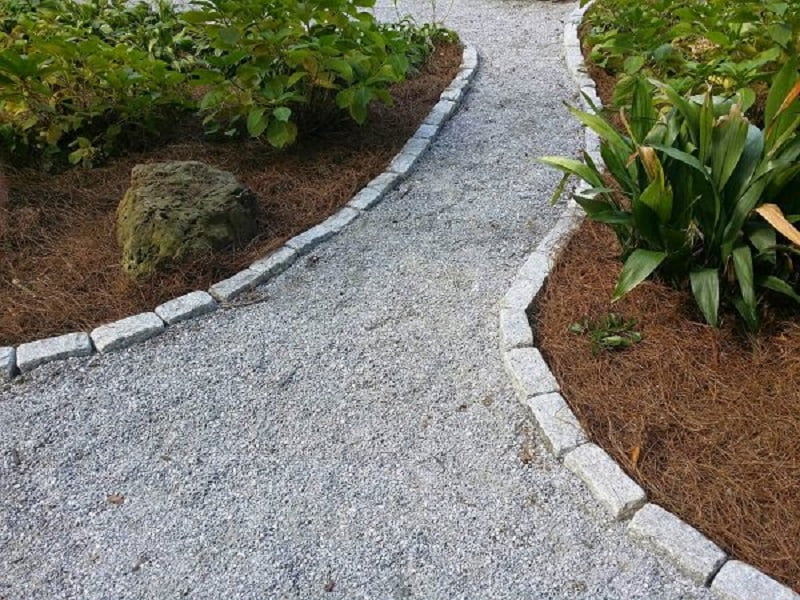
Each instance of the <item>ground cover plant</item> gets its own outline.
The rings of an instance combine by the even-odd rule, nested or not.
[[[204,3],[192,15],[176,12],[170,4],[129,6],[116,0],[71,4],[56,0],[20,0],[4,4],[0,20],[0,105],[4,126],[0,149],[6,160],[0,211],[0,345],[11,345],[68,331],[83,330],[154,307],[161,302],[228,276],[334,212],[386,165],[416,129],[460,67],[462,49],[451,34],[433,26],[417,26],[410,22],[382,26],[356,2],[324,0],[303,5],[312,12],[296,13],[287,8],[274,19],[253,3]],[[231,172],[258,195],[259,233],[246,247],[193,259],[146,280],[134,281],[122,273],[115,233],[115,210],[125,191],[133,165],[158,160],[198,160]],[[97,59],[81,54],[73,64],[65,58],[81,40],[100,49]],[[174,85],[159,86],[149,68],[174,79]],[[237,34],[245,55],[224,45]],[[41,45],[48,30],[64,44]],[[277,103],[275,92],[281,84],[292,93]],[[246,14],[262,24],[252,29],[244,28]],[[265,21],[281,25],[280,36],[270,33]],[[355,105],[336,98],[353,90]],[[241,32],[221,32],[222,21]],[[264,38],[261,47],[247,36]],[[174,37],[180,44],[163,43]]]
[[[624,103],[630,99],[632,76],[643,75],[667,81],[680,93],[702,93],[710,83],[714,94],[739,93],[747,97],[751,116],[759,123],[765,93],[780,65],[800,49],[800,5],[796,2],[749,0],[733,2],[722,0],[604,0],[595,3],[586,15],[582,35],[591,62],[619,82],[615,96],[617,102]]]

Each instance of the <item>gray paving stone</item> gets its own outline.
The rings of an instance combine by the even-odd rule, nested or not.
[[[478,62],[478,56],[477,49],[473,46],[468,46],[464,48],[462,61],[461,68],[468,69],[476,69]]]
[[[367,184],[367,187],[373,188],[378,190],[383,194],[389,192],[402,178],[395,173],[387,171],[377,176]]]
[[[549,273],[548,256],[537,251],[531,254],[519,270],[512,284],[506,293],[501,303],[503,308],[527,310],[534,298],[539,292]]]
[[[440,96],[441,100],[447,100],[451,101],[455,103],[459,103],[462,99],[464,95],[464,91],[463,87],[459,86],[450,86],[444,90]]]
[[[575,24],[580,24],[583,18],[584,12],[578,9],[569,14],[567,22]]]
[[[800,600],[800,596],[788,587],[769,577],[757,569],[741,561],[731,560],[724,564],[712,582],[711,589],[716,595],[724,600]]]
[[[329,226],[325,221],[288,240],[285,245],[296,251],[299,256],[309,252],[321,243],[334,236],[337,232]]]
[[[413,171],[414,166],[420,157],[419,153],[402,152],[393,159],[388,168],[393,172],[397,173],[400,177],[405,178]]]
[[[296,251],[298,256],[306,254],[321,243],[332,237],[353,221],[359,216],[360,212],[353,207],[345,206],[321,223],[298,235],[292,238],[286,242],[286,246]]]
[[[329,217],[321,224],[336,233],[338,233],[360,216],[360,212],[354,208],[345,206],[340,209],[333,215]]]
[[[504,364],[511,377],[516,389],[524,398],[559,391],[558,384],[538,350],[534,348],[516,348],[503,352]]]
[[[430,145],[430,139],[422,138],[414,138],[412,137],[394,158],[387,168],[388,171],[396,173],[401,177],[405,178],[409,175],[415,165]]]
[[[349,201],[347,205],[357,210],[366,211],[373,207],[381,201],[385,195],[385,192],[367,185],[360,191]]]
[[[147,312],[135,315],[98,327],[91,332],[91,338],[98,351],[103,353],[125,348],[158,335],[164,330],[164,322],[155,312]]]
[[[533,347],[533,333],[526,312],[520,309],[501,309],[499,317],[501,345],[501,350],[508,350],[521,347]]]
[[[287,246],[283,246],[272,254],[256,261],[250,265],[249,269],[262,274],[267,278],[273,277],[284,271],[295,262],[297,255],[297,251]]]
[[[565,57],[568,68],[571,74],[575,77],[585,72],[584,58],[581,50],[579,46],[565,46]]]
[[[579,47],[580,44],[578,36],[578,24],[574,22],[570,22],[565,25],[563,43],[565,47]]]
[[[717,572],[727,559],[727,555],[715,544],[694,528],[663,508],[654,504],[647,504],[634,514],[627,528],[630,535],[651,547],[658,553],[672,561],[679,569],[698,583],[706,585]]]
[[[560,393],[551,393],[528,398],[525,403],[532,411],[539,429],[543,436],[546,444],[556,458],[560,458],[568,452],[589,441],[576,417]]]
[[[632,515],[632,513],[645,504],[646,496],[641,487],[627,475],[606,452],[593,443],[588,443],[579,446],[565,455],[564,460],[564,465],[582,480],[596,499],[608,510],[613,518],[617,520],[622,520]]]
[[[154,311],[164,322],[170,325],[211,312],[217,308],[217,304],[213,297],[208,293],[204,291],[194,291],[166,302],[156,307]]]
[[[596,87],[593,81],[589,75],[585,73],[582,69],[578,68],[573,75],[573,77],[580,93],[586,90],[590,90],[590,97],[595,98],[596,96]],[[581,96],[581,101],[585,102],[583,96]],[[595,102],[596,106],[597,102]]]
[[[584,211],[573,201],[569,201],[560,218],[547,234],[540,242],[537,246],[537,252],[546,257],[546,262],[548,270],[553,266],[558,259],[562,250],[566,247],[571,235],[578,227],[584,218]]]
[[[6,381],[11,379],[14,375],[16,371],[16,350],[12,347],[0,347],[0,381]]]
[[[470,84],[475,74],[476,70],[475,68],[466,68],[462,67],[456,75],[455,80],[460,81],[466,82],[466,86]]]
[[[414,136],[414,138],[425,139],[430,139],[436,136],[440,128],[435,125],[428,125],[424,124],[419,127]]]
[[[429,114],[426,118],[423,123],[440,126],[451,116],[455,109],[456,105],[454,102],[447,100],[440,100],[431,110]]]
[[[89,336],[83,332],[76,332],[26,343],[19,345],[16,351],[17,366],[21,372],[26,372],[46,363],[67,358],[87,356],[92,353],[92,345]]]
[[[241,293],[254,288],[266,279],[262,273],[248,268],[243,270],[228,278],[218,282],[211,286],[209,292],[217,301],[224,302],[228,302]]]

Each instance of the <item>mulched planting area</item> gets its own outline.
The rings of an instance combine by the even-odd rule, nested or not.
[[[800,328],[795,307],[768,305],[761,331],[756,338],[743,331],[734,314],[728,312],[719,331],[705,325],[688,290],[677,290],[655,281],[647,281],[613,306],[609,300],[621,267],[617,242],[612,232],[598,224],[584,223],[567,245],[531,313],[538,344],[560,384],[566,399],[589,433],[590,438],[611,453],[618,463],[646,489],[650,500],[670,510],[717,542],[726,551],[800,591],[800,340]],[[585,318],[600,319],[613,312],[635,320],[644,340],[625,350],[592,352],[589,337],[567,331],[570,325]]]
[[[287,150],[277,151],[264,142],[248,140],[223,143],[207,141],[197,121],[183,123],[170,135],[172,139],[150,151],[119,157],[96,169],[74,169],[58,174],[27,171],[6,172],[9,197],[0,200],[0,347],[71,331],[83,330],[136,313],[153,309],[159,303],[195,289],[205,289],[281,245],[285,240],[323,220],[348,201],[355,192],[380,173],[418,127],[457,72],[461,61],[461,47],[456,44],[439,44],[419,75],[392,88],[393,108],[374,102],[367,125],[362,128],[348,120],[313,131]],[[164,160],[199,160],[231,172],[259,197],[260,233],[247,247],[192,260],[165,274],[134,283],[119,269],[120,254],[115,235],[115,210],[129,184],[130,168],[139,163]]]

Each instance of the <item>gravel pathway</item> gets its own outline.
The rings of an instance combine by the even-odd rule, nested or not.
[[[560,105],[574,96],[561,57],[562,20],[573,5],[507,0],[458,0],[448,23],[479,48],[484,62],[474,90],[410,180],[372,212],[261,290],[264,301],[175,327],[155,340],[119,353],[46,366],[19,383],[0,389],[0,599],[143,598],[442,598],[708,598],[707,594],[628,541],[620,524],[610,524],[577,480],[548,457],[515,397],[501,364],[496,331],[497,305],[522,259],[558,216],[546,203],[557,176],[531,161],[537,154],[574,152],[579,134]]]

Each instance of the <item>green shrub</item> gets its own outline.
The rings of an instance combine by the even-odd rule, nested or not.
[[[635,83],[630,114],[622,113],[628,135],[620,134],[609,121],[597,115],[572,109],[573,114],[601,137],[601,155],[613,182],[621,191],[621,197],[606,184],[602,173],[587,154],[584,162],[560,157],[545,157],[544,162],[583,180],[592,188],[574,197],[590,218],[613,228],[622,246],[624,265],[613,296],[620,299],[655,271],[677,286],[689,284],[699,307],[708,323],[718,327],[720,301],[731,302],[751,329],[757,329],[759,317],[757,306],[765,290],[776,291],[798,301],[797,248],[782,238],[800,240],[800,233],[790,224],[800,219],[800,199],[789,193],[792,180],[800,173],[800,137],[797,130],[800,125],[800,80],[795,59],[790,60],[776,76],[766,104],[766,130],[762,130],[749,123],[742,110],[742,98],[683,97],[670,85],[652,81],[661,93],[654,102],[652,85],[641,78]]]
[[[181,35],[181,26],[167,5],[162,5],[157,13],[146,4],[130,7],[120,0],[83,3],[70,0],[40,2],[19,2],[5,7],[0,35],[0,137],[3,160],[16,163],[34,159],[47,164],[68,158],[71,163],[91,164],[116,149],[122,139],[127,140],[153,135],[169,115],[190,105],[188,76],[175,67],[182,61],[180,48],[186,44]]]
[[[262,137],[279,148],[294,141],[300,125],[329,121],[343,113],[363,124],[370,101],[391,102],[388,86],[404,79],[426,60],[436,37],[453,35],[435,26],[419,26],[407,21],[392,25],[380,24],[364,9],[374,0],[205,0],[195,3],[196,10],[180,12],[167,0],[131,5],[125,0],[8,0],[0,6],[0,160],[12,163],[37,162],[46,167],[68,163],[90,165],[137,142],[147,142],[180,113],[200,113],[209,132]]]
[[[255,138],[265,134],[272,146],[281,147],[294,141],[297,134],[297,117],[299,112],[330,118],[336,108],[345,110],[358,123],[365,122],[369,103],[376,99],[391,105],[388,87],[402,80],[425,60],[432,46],[426,31],[409,24],[380,25],[372,14],[361,9],[372,6],[375,0],[311,0],[303,3],[292,0],[203,0],[194,4],[198,9],[183,13],[183,19],[194,26],[194,35],[206,41],[213,52],[207,59],[207,68],[195,71],[195,83],[206,90],[199,105],[210,131],[234,135],[244,132]]]
[[[622,76],[616,95],[617,101],[622,104],[630,100],[632,76],[641,75],[655,77],[668,82],[679,92],[699,93],[711,82],[713,92],[730,94],[745,89],[752,91],[743,93],[753,103],[756,93],[767,88],[778,68],[788,57],[800,49],[800,2],[749,0],[599,0],[586,15],[586,42],[592,47],[591,60],[611,73]]]

